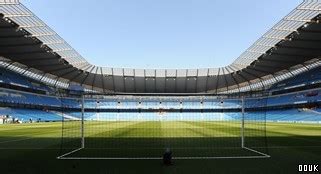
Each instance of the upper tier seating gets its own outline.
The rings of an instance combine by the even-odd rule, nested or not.
[[[304,103],[320,102],[321,100],[321,90],[308,90],[310,91],[299,92],[287,94],[285,94],[278,96],[272,96],[268,98],[268,106],[269,106],[288,105]]]
[[[32,84],[27,80],[26,79],[26,78],[15,73],[10,72],[9,70],[5,70],[0,68],[0,82],[3,83],[10,84],[18,86],[21,86],[27,88],[31,88],[32,86]]]
[[[34,80],[29,79],[23,76],[13,72],[9,70],[7,70],[0,68],[0,83],[13,85],[16,86],[38,90],[46,91],[47,92],[51,92],[52,90],[52,89],[45,85],[39,84],[41,83],[34,82]]]
[[[313,84],[321,82],[321,67],[318,67],[307,72],[297,75],[296,76],[280,82],[276,84],[271,87],[272,90],[279,89],[285,89],[297,86]]]
[[[140,102],[132,100],[120,100],[116,99],[85,99],[85,108],[96,109],[166,109],[236,109],[240,109],[242,106],[241,100],[229,99],[207,99],[202,102],[198,100],[192,100],[172,101],[168,100],[162,101],[155,101],[145,100]],[[6,103],[25,104],[32,105],[51,106],[56,107],[77,108],[81,108],[81,99],[71,98],[61,98],[53,96],[35,94],[3,89],[0,89],[0,102]],[[321,102],[321,90],[311,90],[307,91],[299,92],[294,93],[271,96],[263,100],[255,98],[251,99],[246,99],[245,104],[246,108],[289,105],[307,103]]]

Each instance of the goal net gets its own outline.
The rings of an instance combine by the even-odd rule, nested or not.
[[[223,158],[263,158],[268,157],[266,144],[265,113],[266,99],[244,99],[240,98],[236,99],[224,99],[219,97],[201,96],[182,97],[128,96],[84,96],[80,98],[73,99],[69,98],[63,99],[62,104],[63,111],[61,153],[58,159],[161,159],[162,154],[168,149],[172,151],[174,159],[200,159]]]

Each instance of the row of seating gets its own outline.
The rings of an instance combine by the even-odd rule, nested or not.
[[[47,111],[35,109],[28,109],[10,108],[0,108],[0,115],[3,116],[8,116],[10,120],[18,120],[22,122],[28,122],[33,121],[31,122],[42,121],[46,122],[49,121],[61,121],[62,119],[62,117],[58,114],[51,111]]]
[[[177,101],[168,101],[164,99],[161,101],[147,101],[149,100],[141,101],[129,101],[115,97],[114,99],[85,99],[85,108],[99,109],[135,109],[139,108],[144,109],[222,109],[222,108],[226,109],[241,108],[242,104],[241,100],[229,99],[221,100],[223,99],[209,99],[202,101],[195,99],[194,101],[190,99],[186,100],[187,101],[178,98]],[[15,91],[11,91],[4,89],[0,89],[0,102],[6,103],[10,103],[47,106],[61,107],[72,108],[81,108],[81,100],[74,98],[60,98],[55,96],[32,94],[34,93],[26,93]],[[267,98],[261,98],[245,99],[245,107],[248,108],[270,106],[275,106],[290,105],[302,103],[306,103],[321,102],[321,90],[311,90],[306,92],[300,92],[283,95],[275,96],[271,96]]]
[[[321,71],[321,67],[317,67],[305,73],[300,74],[276,84],[271,87],[271,90],[275,90],[278,89],[278,90],[282,89],[286,89],[291,88],[297,86],[301,86],[306,85],[313,84],[321,82],[321,75],[319,72]]]
[[[226,121],[241,120],[242,116],[241,112],[220,112],[204,113],[196,112],[198,113],[185,112],[181,113],[165,112],[134,113],[118,112],[86,112],[84,116],[87,121],[91,120],[102,121]],[[292,122],[315,123],[321,123],[321,114],[320,109],[310,110],[290,109],[285,110],[273,110],[265,112],[256,112],[244,113],[245,121],[249,120],[275,122]],[[74,118],[74,119],[81,118],[81,112],[61,112],[47,111],[31,109],[22,109],[4,108],[0,108],[0,115],[7,115],[13,118],[17,119],[23,122],[36,121],[40,120],[43,121],[61,121],[63,116],[67,119]]]
[[[310,91],[299,92],[287,94],[276,96],[272,96],[268,98],[267,104],[270,106],[287,105],[291,104],[308,103],[320,102],[321,100],[321,90],[308,90]]]
[[[40,90],[48,92],[53,91],[48,86],[38,83],[34,81],[23,76],[6,69],[0,68],[0,83],[13,85],[16,86],[38,90]]]
[[[277,122],[295,122],[310,123],[308,122],[315,123],[321,123],[321,114],[320,109],[288,109],[284,110],[272,110],[262,113],[263,112],[258,112],[248,113],[247,118],[247,119],[251,120],[252,119],[259,120],[263,120]],[[259,114],[261,114],[261,115],[260,117]],[[266,114],[264,115],[263,116],[262,114]]]
[[[38,95],[30,93],[25,93],[13,91],[4,90],[0,90],[0,102],[6,103],[17,104],[33,105],[50,106],[54,106],[58,107],[61,106],[60,98],[47,96],[42,95]]]

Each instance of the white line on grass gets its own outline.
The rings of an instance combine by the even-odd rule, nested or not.
[[[76,152],[82,150],[80,149],[84,149],[82,147],[77,149],[76,149],[70,152],[69,152],[57,157],[57,159],[63,159],[64,157]]]
[[[243,148],[258,154],[266,157],[270,157],[271,156],[264,153],[260,152],[250,148],[244,147]]]

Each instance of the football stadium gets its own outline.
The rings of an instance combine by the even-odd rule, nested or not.
[[[90,63],[38,16],[18,0],[0,0],[0,173],[177,173],[276,173],[321,172],[321,158],[321,0],[305,0],[282,18],[228,65],[217,68],[213,64],[208,68],[176,69],[127,68],[98,66]]]

